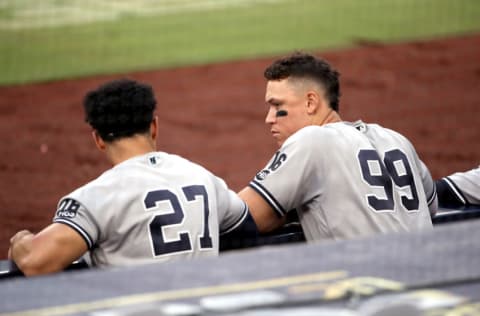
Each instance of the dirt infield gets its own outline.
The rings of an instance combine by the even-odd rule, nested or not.
[[[480,34],[455,38],[386,46],[373,43],[360,43],[355,49],[318,53],[337,67],[342,74],[342,96],[340,110],[343,119],[376,122],[401,132],[410,139],[435,178],[460,170],[466,170],[480,164],[480,91]],[[27,228],[35,232],[50,222],[60,197],[93,178],[109,167],[102,154],[95,150],[87,125],[83,120],[81,100],[85,92],[107,80],[122,76],[104,76],[93,78],[8,87],[0,87],[0,211],[0,259],[6,258],[9,238],[19,229]],[[242,188],[265,163],[276,148],[263,121],[266,109],[263,101],[264,87],[263,70],[272,59],[261,59],[186,68],[134,73],[126,76],[151,83],[154,87],[159,101],[160,132],[159,149],[179,154],[205,166],[224,179],[235,190]]]

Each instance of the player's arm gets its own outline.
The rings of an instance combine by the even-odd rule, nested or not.
[[[464,172],[458,172],[443,178],[436,181],[438,196],[439,206],[447,208],[469,207],[471,205],[477,206],[480,205],[480,167]]]
[[[452,181],[445,177],[436,181],[436,185],[438,197],[438,202],[440,207],[449,208],[456,208],[466,206],[468,202],[459,189],[455,185]]]
[[[9,259],[13,260],[20,270],[27,276],[57,272],[62,270],[79,258],[88,250],[85,240],[73,229],[66,225],[59,223],[53,223],[35,235],[25,230],[19,232],[12,237],[10,241],[10,248],[8,252]]]
[[[251,214],[258,228],[259,232],[264,233],[269,232],[282,226],[285,222],[285,216],[279,217],[273,209],[262,196],[258,194],[255,190],[250,187],[246,187],[238,193],[241,199],[245,201],[249,208]]]

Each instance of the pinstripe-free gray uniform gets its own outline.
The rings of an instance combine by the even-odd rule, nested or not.
[[[455,195],[456,199],[458,199],[462,204],[466,205],[471,204],[480,205],[480,165],[479,167],[463,172],[458,172],[446,177],[442,179],[448,184],[449,188]]]
[[[434,183],[427,168],[420,160],[410,142],[400,134],[375,124],[368,124],[358,121],[354,123],[343,122],[327,124],[323,126],[310,126],[303,128],[289,137],[264,169],[250,182],[250,186],[260,194],[281,217],[290,211],[296,210],[307,240],[340,239],[366,235],[379,232],[412,231],[432,228],[432,224],[429,209],[436,210],[436,195]]]
[[[225,182],[200,166],[178,156],[160,152],[155,152],[149,154],[132,158],[115,166],[96,179],[72,192],[60,200],[54,222],[68,225],[79,233],[85,240],[89,248],[92,264],[96,266],[123,265],[175,259],[218,255],[219,234],[232,230],[246,218],[248,210],[245,204],[235,193],[228,189]]]

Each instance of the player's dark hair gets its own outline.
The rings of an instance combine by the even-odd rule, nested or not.
[[[96,130],[102,139],[109,142],[117,139],[147,132],[153,119],[153,113],[156,107],[156,101],[151,86],[128,79],[120,79],[105,83],[96,89],[87,93],[84,99],[85,120]]]
[[[324,87],[329,104],[332,109],[338,112],[339,108],[340,90],[339,79],[340,73],[332,68],[329,63],[324,60],[309,54],[300,52],[296,52],[288,56],[274,61],[264,72],[264,77],[268,80],[280,80],[288,78],[306,78],[310,79]]]

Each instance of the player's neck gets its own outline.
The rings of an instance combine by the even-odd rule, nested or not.
[[[339,122],[343,121],[342,120],[339,114],[335,111],[331,109],[329,109],[327,113],[323,115],[316,116],[312,122],[312,125],[317,125],[321,126],[330,123]]]
[[[110,162],[114,165],[116,165],[124,161],[139,155],[143,155],[156,150],[155,141],[143,136],[135,136],[133,137],[124,138],[108,145],[105,152]]]

